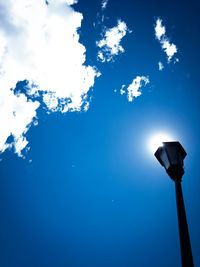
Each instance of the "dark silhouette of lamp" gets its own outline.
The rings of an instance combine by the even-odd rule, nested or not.
[[[170,177],[175,183],[176,193],[176,198],[178,218],[179,230],[180,243],[181,253],[182,267],[194,267],[191,247],[188,227],[187,222],[185,209],[183,196],[181,183],[184,172],[184,159],[187,154],[182,146],[179,142],[163,142],[163,145],[158,148],[154,155],[160,163],[165,169],[167,173]]]

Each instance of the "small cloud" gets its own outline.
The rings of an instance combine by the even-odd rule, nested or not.
[[[119,55],[119,54],[124,52],[124,48],[120,45],[120,43],[123,37],[126,35],[127,31],[129,31],[127,26],[126,23],[118,19],[117,26],[114,26],[116,27],[106,29],[102,39],[101,40],[96,42],[97,47],[100,49],[98,53],[97,58],[102,62],[109,62],[113,60],[115,55],[116,56]]]
[[[164,26],[162,25],[162,21],[159,17],[156,22],[155,31],[156,38],[160,41],[161,41],[161,39],[164,35],[165,37],[166,30]]]
[[[129,102],[131,102],[136,98],[142,94],[141,89],[142,87],[147,85],[150,82],[148,77],[146,76],[136,76],[136,78],[134,78],[131,84],[127,86],[126,85],[122,85],[121,90],[120,88],[120,93],[121,95],[125,95],[125,93],[127,97]]]
[[[167,55],[168,59],[168,61],[169,63],[176,52],[177,54],[177,49],[176,45],[172,43],[171,45],[170,43],[167,39],[163,41],[162,46],[163,49]]]
[[[155,32],[156,39],[160,42],[162,48],[166,54],[167,56],[168,63],[170,63],[173,57],[177,52],[177,48],[175,44],[171,43],[170,43],[169,39],[166,35],[166,30],[165,26],[162,25],[162,21],[159,17],[156,21],[156,24],[154,28]],[[174,60],[177,61],[177,59]]]
[[[108,1],[109,0],[102,0],[101,3],[101,11],[97,13],[97,21],[93,23],[93,26],[96,27],[100,25],[102,26],[102,23],[104,23],[104,21],[106,18],[104,12],[107,7]]]
[[[164,67],[163,63],[159,61],[158,63],[158,67],[161,72],[164,68]]]
[[[102,10],[106,9],[108,2],[108,0],[102,0],[101,4]]]
[[[121,89],[120,90],[120,94],[123,95],[126,93],[125,88],[124,90],[125,86],[126,85],[122,85]]]
[[[144,76],[137,76],[128,87],[127,89],[128,93],[128,101],[131,102],[133,101],[133,99],[141,95],[142,93],[140,89],[142,86],[146,86],[149,82],[149,78]]]

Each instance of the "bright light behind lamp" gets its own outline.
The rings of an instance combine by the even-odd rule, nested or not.
[[[162,132],[163,133],[158,133],[154,134],[149,138],[148,145],[149,150],[151,154],[154,154],[158,148],[159,147],[163,145],[163,144],[161,143],[166,142],[174,141],[174,136],[173,138],[170,134]]]

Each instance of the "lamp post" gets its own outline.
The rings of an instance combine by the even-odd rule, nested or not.
[[[184,159],[187,154],[182,146],[179,142],[163,142],[163,145],[158,148],[154,155],[160,163],[165,169],[170,178],[175,182],[176,196],[177,211],[178,217],[179,233],[181,253],[182,267],[194,267],[191,247],[188,227],[187,222],[183,196],[181,183],[184,172]]]

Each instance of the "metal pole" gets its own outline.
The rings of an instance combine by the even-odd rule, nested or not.
[[[182,180],[178,179],[176,181],[175,179],[176,197],[177,209],[178,219],[179,231],[180,245],[181,251],[182,267],[194,267],[192,253],[190,241],[190,239],[188,227],[186,216],[185,208],[182,190],[181,181]]]

